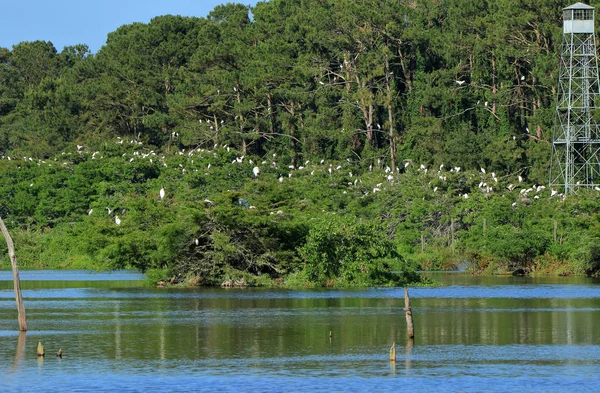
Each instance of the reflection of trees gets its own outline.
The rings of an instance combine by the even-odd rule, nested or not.
[[[529,344],[545,344],[592,343],[593,339],[588,329],[590,313],[577,311],[583,307],[594,307],[589,299],[493,299],[420,299],[415,312],[419,319],[415,326],[417,340],[429,345],[444,344],[459,344],[466,345],[477,344],[486,345]],[[428,310],[420,313],[419,308]]]
[[[203,290],[198,296],[160,296],[131,301],[122,300],[110,305],[110,330],[109,350],[116,359],[210,359],[214,360],[236,358],[256,359],[305,356],[310,355],[333,356],[380,349],[385,357],[385,350],[394,340],[399,346],[405,346],[405,368],[411,368],[412,343],[407,342],[402,298],[318,298],[302,297],[276,298],[246,297],[220,291],[215,297]],[[590,329],[592,317],[589,312],[579,312],[581,308],[595,307],[590,299],[443,299],[415,298],[412,303],[415,319],[415,345],[487,345],[567,343],[571,341],[584,344],[593,339]],[[100,336],[94,339],[104,342]]]

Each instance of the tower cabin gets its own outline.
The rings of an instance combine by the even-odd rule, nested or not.
[[[594,7],[579,2],[563,9],[563,34],[580,33],[594,33]]]

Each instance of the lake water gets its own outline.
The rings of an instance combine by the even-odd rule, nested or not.
[[[0,272],[0,392],[59,391],[129,392],[252,391],[268,392],[339,391],[367,392],[406,391],[414,392],[449,391],[472,392],[538,391],[542,392],[599,391],[600,378],[600,281],[584,278],[533,279],[516,277],[476,278],[460,273],[436,276],[446,286],[410,289],[416,336],[414,342],[407,340],[402,288],[350,290],[185,289],[150,289],[141,287],[137,273],[25,272],[21,274],[29,331],[19,335],[10,272]],[[47,354],[44,360],[35,357],[38,340],[44,343]],[[392,341],[397,345],[397,361],[391,364],[388,359]],[[61,347],[65,356],[58,360],[54,355]]]

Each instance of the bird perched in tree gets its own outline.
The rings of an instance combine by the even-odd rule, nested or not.
[[[259,168],[257,166],[253,168],[253,173],[256,179],[257,176],[258,178],[258,176],[260,172]]]
[[[120,225],[121,221],[121,219],[117,216],[115,216],[115,221],[116,225]]]
[[[160,198],[162,200],[163,200],[165,196],[165,192],[164,188],[165,187],[161,188],[159,192]]]

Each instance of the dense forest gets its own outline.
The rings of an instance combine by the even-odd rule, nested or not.
[[[129,267],[144,270],[151,279],[205,285],[393,285],[418,280],[414,270],[466,268],[478,273],[593,274],[600,268],[600,203],[598,191],[584,189],[569,197],[547,186],[562,26],[563,1],[366,0],[273,0],[250,7],[231,3],[216,7],[206,18],[160,15],[150,22],[125,25],[108,35],[106,45],[92,55],[84,43],[58,50],[49,41],[24,42],[0,51],[0,212],[13,234],[22,267],[115,269]]]

